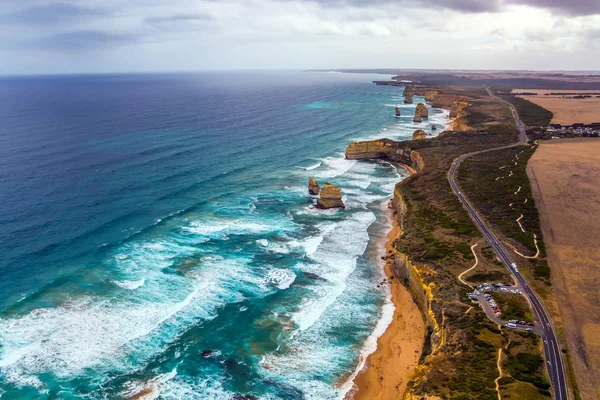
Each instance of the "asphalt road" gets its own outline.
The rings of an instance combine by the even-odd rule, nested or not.
[[[517,112],[513,105],[495,96],[487,89],[490,96],[508,105],[514,117],[519,134],[519,141],[511,145],[465,154],[457,158],[452,165],[448,174],[448,180],[454,192],[467,210],[476,226],[493,249],[498,257],[505,265],[515,280],[517,285],[528,299],[532,306],[533,310],[542,328],[539,332],[543,340],[546,364],[556,400],[568,400],[565,376],[559,345],[550,316],[546,311],[538,297],[518,270],[513,269],[512,264],[516,262],[511,253],[481,218],[466,196],[461,192],[456,180],[456,175],[459,165],[466,159],[474,155],[496,150],[519,146],[525,143],[527,139],[523,125],[520,120]]]

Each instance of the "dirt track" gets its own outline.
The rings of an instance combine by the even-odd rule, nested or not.
[[[583,399],[600,398],[600,156],[600,139],[574,139],[544,142],[530,160],[527,168],[537,206],[539,210],[545,242],[562,323],[581,392]]]

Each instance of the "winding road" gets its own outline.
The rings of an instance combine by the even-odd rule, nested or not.
[[[528,299],[541,326],[540,333],[544,343],[543,347],[549,376],[556,400],[568,400],[565,376],[559,345],[551,318],[545,309],[542,303],[517,268],[511,267],[517,263],[512,257],[511,253],[492,230],[483,220],[465,195],[460,190],[456,177],[459,166],[466,159],[474,155],[523,145],[527,140],[524,127],[514,106],[508,102],[499,98],[487,89],[489,95],[495,99],[508,105],[515,120],[519,135],[519,141],[514,144],[470,153],[462,155],[453,162],[448,174],[448,180],[454,192],[467,210],[476,226],[493,249],[496,255],[509,270],[517,285]]]

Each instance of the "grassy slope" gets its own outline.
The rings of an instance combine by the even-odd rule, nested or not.
[[[469,158],[461,166],[458,177],[460,186],[484,217],[496,231],[523,254],[533,256],[536,252],[533,236],[536,233],[540,255],[539,259],[525,260],[520,260],[532,273],[536,279],[550,285],[550,271],[545,256],[545,251],[542,239],[539,216],[526,172],[527,162],[535,150],[535,146],[524,146],[491,152]],[[520,215],[524,215],[520,222],[526,232],[522,232],[516,221]],[[485,186],[485,192],[478,189]],[[515,194],[520,186],[521,190]]]

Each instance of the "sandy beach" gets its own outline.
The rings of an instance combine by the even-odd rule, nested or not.
[[[354,400],[360,400],[396,399],[401,397],[406,389],[407,384],[412,377],[420,357],[424,341],[425,328],[422,316],[411,295],[398,279],[391,279],[393,259],[386,260],[385,273],[390,282],[392,299],[395,309],[392,321],[384,333],[377,341],[377,350],[369,356],[364,367],[355,380]],[[392,218],[393,222],[393,230],[387,235],[386,254],[391,254],[393,241],[401,234],[396,218]]]

